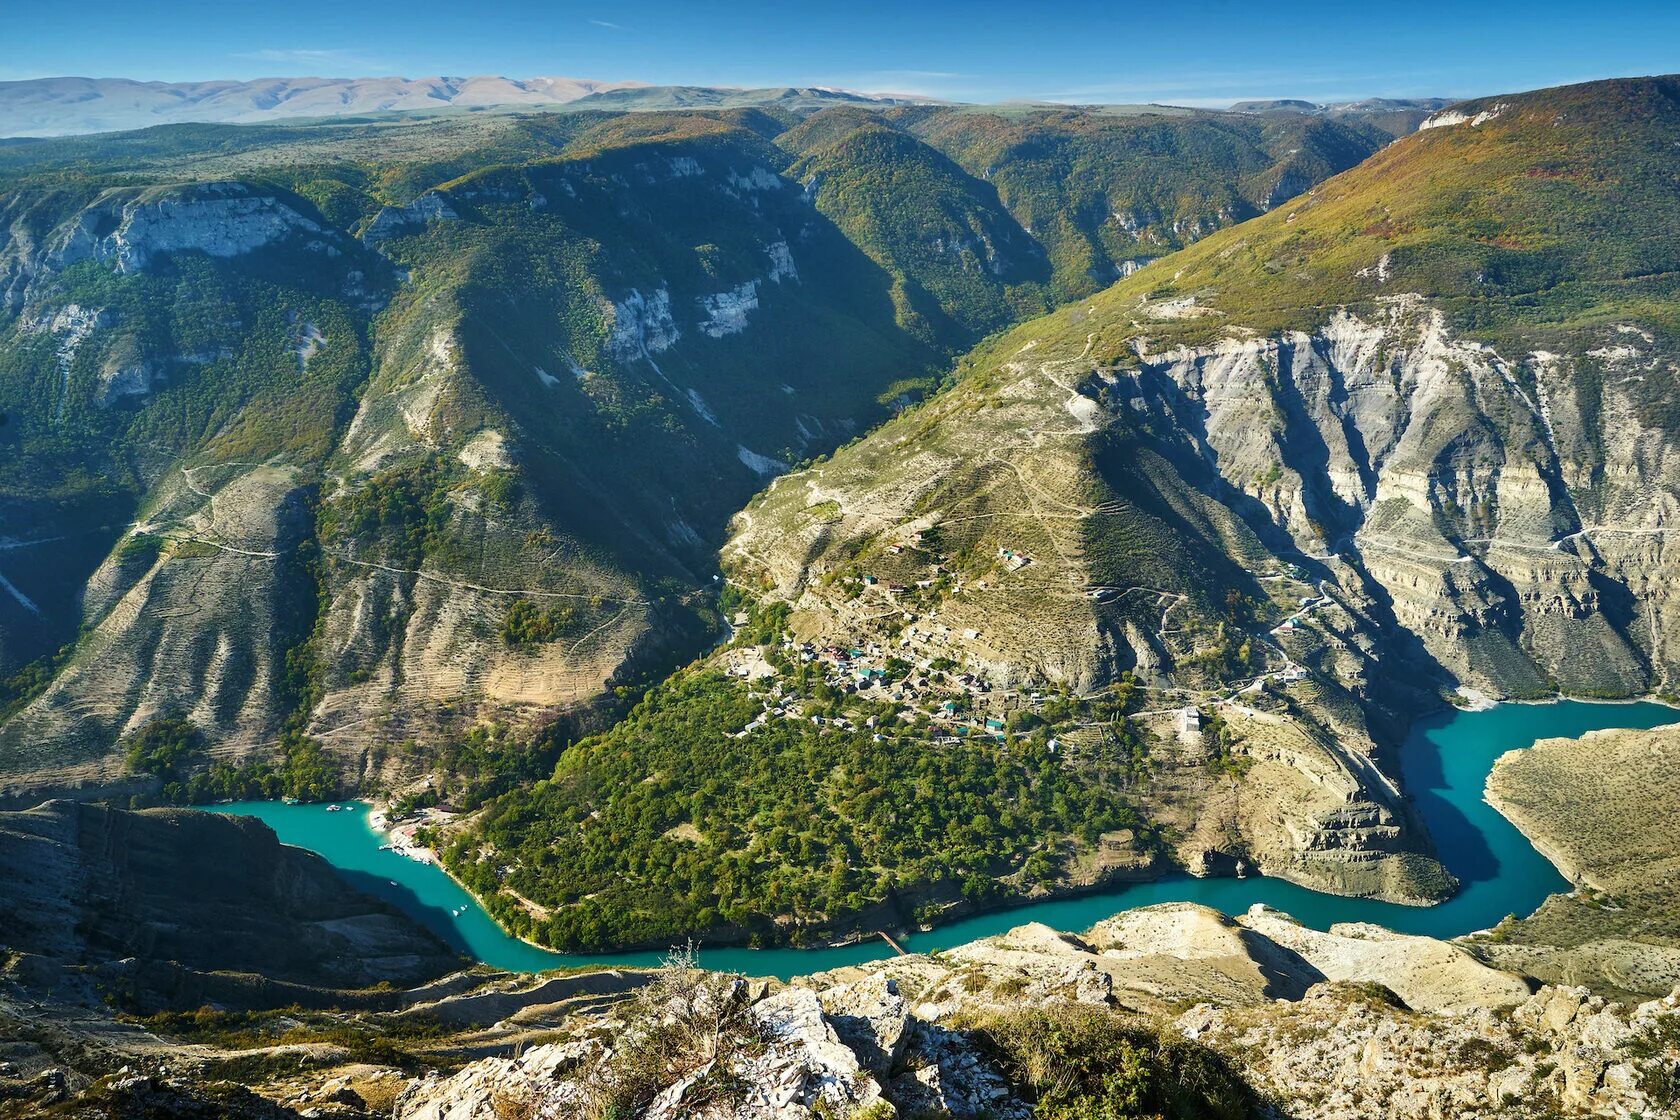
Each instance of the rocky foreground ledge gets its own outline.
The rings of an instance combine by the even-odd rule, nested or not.
[[[1034,924],[932,956],[904,956],[801,978],[790,984],[705,972],[680,953],[665,969],[530,977],[466,974],[388,997],[397,1010],[345,1012],[337,1035],[303,1043],[294,1032],[310,1013],[280,1008],[281,1034],[187,1044],[107,1020],[94,1005],[49,1023],[12,998],[0,972],[0,1117],[212,1117],[236,1120],[896,1120],[1123,1120],[1128,1117],[1431,1120],[1495,1117],[1680,1117],[1680,989],[1661,999],[1617,1004],[1577,987],[1541,986],[1478,960],[1464,946],[1357,924],[1315,932],[1264,906],[1236,918],[1182,902],[1125,912],[1075,937]],[[40,1033],[49,1026],[73,1049],[104,1051],[105,1071],[30,1066],[29,1052],[69,1052]],[[355,1029],[374,1026],[389,1045],[371,1049],[352,1040]],[[31,1029],[7,1043],[6,1021]]]
[[[1674,1116],[1680,993],[1629,1008],[1562,986],[1531,991],[1518,977],[1483,965],[1457,946],[1360,925],[1319,933],[1261,907],[1236,920],[1191,904],[1171,904],[1123,914],[1075,938],[1033,924],[935,956],[909,956],[802,978],[787,987],[675,968],[567,1039],[410,1081],[394,1100],[396,1120],[452,1120],[628,1116],[657,1120],[787,1120],[826,1117],[890,1118],[1174,1115],[1417,1118],[1574,1115]],[[1138,1111],[1060,1111],[1083,1100],[1095,1109],[1106,1093],[1126,1093]]]
[[[360,1120],[1119,1120],[1127,1117],[1436,1120],[1447,1117],[1680,1117],[1680,993],[1610,1002],[1586,988],[1541,983],[1508,929],[1458,944],[1353,923],[1318,932],[1261,905],[1236,918],[1186,902],[1126,911],[1075,937],[1034,923],[935,955],[902,956],[783,983],[704,972],[681,954],[666,968],[525,976],[464,970],[423,932],[339,883],[322,860],[282,846],[256,822],[174,811],[127,813],[61,803],[0,817],[0,870],[15,889],[0,899],[0,1119],[171,1117]],[[1649,920],[1631,888],[1622,903],[1574,901],[1622,921]],[[1569,979],[1580,970],[1560,947],[1549,958]],[[268,915],[266,941],[248,932],[251,915]],[[189,849],[191,875],[162,854]]]

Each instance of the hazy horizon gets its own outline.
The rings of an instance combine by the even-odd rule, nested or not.
[[[1374,97],[1467,97],[1610,77],[1680,71],[1680,7],[1645,1],[1591,12],[1553,0],[1465,6],[1426,2],[1398,11],[1316,2],[1266,9],[1212,0],[1172,8],[1078,2],[1029,13],[988,0],[925,3],[910,10],[873,0],[818,11],[748,0],[724,7],[660,0],[614,6],[497,0],[465,10],[433,0],[397,5],[381,0],[351,6],[300,0],[282,28],[266,12],[188,0],[142,11],[117,0],[91,0],[86,19],[69,24],[48,7],[19,5],[11,14],[14,62],[0,62],[0,81],[80,76],[166,82],[247,81],[285,77],[567,76],[614,82],[725,87],[810,86],[964,102],[1159,103],[1204,108],[1279,97],[1334,103]]]

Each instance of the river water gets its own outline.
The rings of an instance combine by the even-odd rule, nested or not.
[[[1571,737],[1606,728],[1647,728],[1680,720],[1680,711],[1654,703],[1598,703],[1563,701],[1546,704],[1504,704],[1480,711],[1452,711],[1417,722],[1400,753],[1404,782],[1434,838],[1441,859],[1463,884],[1454,898],[1427,908],[1323,894],[1276,878],[1204,879],[1176,876],[1076,898],[1030,904],[962,920],[901,939],[908,951],[925,952],[948,948],[1033,921],[1076,933],[1124,909],[1171,901],[1192,901],[1238,915],[1257,902],[1282,910],[1311,927],[1325,929],[1335,922],[1370,921],[1399,931],[1447,938],[1490,927],[1508,914],[1528,915],[1549,895],[1568,888],[1567,880],[1483,799],[1486,779],[1497,756],[1542,738]],[[439,869],[380,848],[386,839],[368,826],[368,805],[330,813],[324,805],[241,802],[217,807],[217,811],[260,818],[285,842],[317,852],[355,885],[403,909],[459,951],[495,968],[519,972],[592,965],[643,966],[657,964],[661,953],[558,954],[508,936],[461,887]],[[882,958],[893,951],[879,939],[850,946],[818,949],[705,949],[699,956],[706,967],[781,978]]]

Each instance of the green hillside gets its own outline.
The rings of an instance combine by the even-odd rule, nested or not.
[[[1233,322],[1265,331],[1315,326],[1333,309],[1403,292],[1420,294],[1446,307],[1462,328],[1491,339],[1530,336],[1604,323],[1620,314],[1672,325],[1677,243],[1673,225],[1674,131],[1680,111],[1680,80],[1662,78],[1603,82],[1462,103],[1449,112],[1463,122],[1424,129],[1274,213],[1190,248],[1165,268],[1146,273],[1104,295],[1106,307],[1143,295],[1163,301],[1193,295],[1222,314],[1184,320],[1185,326],[1150,329],[1175,339],[1209,338]],[[1126,324],[1104,325],[1093,352],[1111,352],[1123,342]],[[1034,330],[1041,338],[1066,316]]]
[[[1253,217],[1329,175],[1348,169],[1389,141],[1388,135],[1361,125],[1297,117],[1275,119],[1212,113],[1128,116],[1049,110],[1029,114],[955,113],[902,108],[889,116],[994,188],[1014,217],[1044,245],[1054,271],[1052,300],[1059,303],[1098,291],[1131,269],[1180,248],[1220,228]]]

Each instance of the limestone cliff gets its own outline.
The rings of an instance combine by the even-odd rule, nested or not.
[[[1671,461],[1680,430],[1671,406],[1680,353],[1668,328],[1677,208],[1662,167],[1673,167],[1674,80],[1654,79],[1551,89],[1474,104],[1248,223],[1207,236],[1096,295],[990,341],[958,363],[955,388],[829,458],[777,481],[734,521],[725,567],[745,589],[790,604],[798,636],[843,647],[875,642],[921,664],[950,661],[998,687],[1100,689],[1129,671],[1162,712],[1195,704],[1219,713],[1250,770],[1251,815],[1234,812],[1219,852],[1307,882],[1391,895],[1429,853],[1399,790],[1392,751],[1406,722],[1453,692],[1529,698],[1559,691],[1622,696],[1669,690],[1680,624],[1667,542],[1680,489]],[[1289,725],[1288,747],[1255,718]]]
[[[1481,956],[1556,982],[1591,984],[1595,989],[1651,995],[1680,984],[1680,922],[1673,886],[1680,869],[1680,794],[1673,777],[1680,727],[1670,726],[1646,731],[1599,731],[1574,740],[1543,740],[1526,751],[1507,753],[1498,760],[1489,778],[1487,797],[1577,886],[1570,894],[1553,896],[1532,916],[1518,916],[1470,944]]]
[[[42,971],[85,968],[116,982],[126,977],[138,1002],[168,1004],[214,993],[226,1001],[238,987],[233,973],[294,986],[357,987],[384,981],[410,985],[438,977],[459,963],[452,952],[405,917],[355,890],[314,854],[281,845],[270,829],[253,820],[189,811],[126,811],[56,800],[29,811],[0,813],[0,877],[8,886],[0,896],[0,944],[14,956],[14,968]]]

